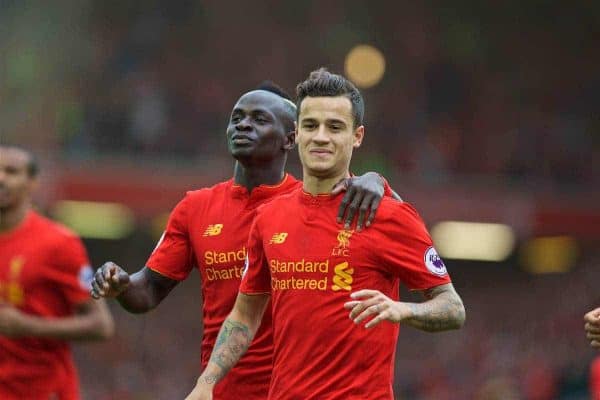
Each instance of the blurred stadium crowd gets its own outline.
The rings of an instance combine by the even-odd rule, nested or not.
[[[376,42],[387,60],[387,74],[378,86],[366,92],[369,139],[361,157],[367,159],[388,159],[382,168],[418,173],[421,177],[438,179],[454,173],[497,175],[519,180],[585,184],[598,181],[598,162],[592,156],[599,148],[597,115],[593,114],[600,90],[599,63],[593,26],[597,21],[597,6],[588,3],[566,8],[557,3],[539,8],[537,3],[506,2],[492,6],[465,1],[452,4],[370,6],[365,2],[261,2],[251,7],[218,2],[160,1],[99,2],[90,0],[54,7],[4,5],[2,26],[15,33],[4,38],[5,80],[5,102],[12,106],[2,111],[8,135],[22,135],[66,154],[140,154],[162,158],[185,158],[199,160],[222,146],[224,119],[237,95],[266,79],[273,79],[291,92],[296,81],[313,65],[325,65],[341,71],[340,61],[355,43]],[[24,110],[31,116],[30,125],[21,125]]]
[[[521,188],[533,196],[597,199],[600,180],[600,74],[599,30],[600,8],[596,2],[580,2],[567,6],[558,2],[417,2],[373,4],[357,1],[304,2],[292,1],[234,2],[172,1],[83,1],[48,4],[34,1],[0,1],[0,128],[3,139],[29,146],[56,168],[77,166],[79,161],[93,159],[130,170],[173,163],[188,177],[200,169],[202,176],[194,186],[208,185],[224,177],[222,165],[230,165],[223,134],[231,107],[240,94],[269,78],[292,92],[296,81],[320,64],[342,72],[344,56],[356,43],[375,43],[386,59],[386,72],[380,84],[365,90],[367,131],[366,142],[357,155],[356,170],[377,170],[390,178],[393,188],[409,200],[414,197],[405,182],[447,187],[456,182],[466,187],[488,185],[496,190]],[[587,346],[582,331],[582,313],[600,304],[599,237],[585,237],[584,253],[571,273],[532,276],[516,268],[516,256],[501,264],[447,263],[468,311],[467,326],[460,332],[431,335],[402,330],[397,353],[397,393],[399,399],[587,399],[587,367],[594,354]],[[119,333],[113,342],[76,348],[85,398],[104,400],[178,398],[189,390],[199,369],[199,283],[187,282],[155,312],[138,318],[113,309]],[[91,240],[87,242],[95,264],[114,257],[133,269],[142,266],[154,242],[149,233],[138,232],[117,244]]]

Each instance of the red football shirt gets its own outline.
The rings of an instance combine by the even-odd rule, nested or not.
[[[274,362],[269,399],[362,400],[393,399],[392,389],[395,347],[399,326],[386,321],[369,330],[352,322],[343,306],[350,299],[349,294],[360,289],[375,289],[394,299],[398,299],[400,282],[413,290],[426,289],[451,282],[445,267],[437,254],[422,220],[410,205],[383,198],[373,226],[359,232],[341,229],[334,219],[342,196],[327,195],[313,196],[299,189],[288,195],[281,196],[258,210],[248,244],[249,265],[239,290],[245,294],[271,293],[273,320]]]
[[[158,273],[175,280],[184,280],[193,268],[198,268],[201,275],[203,310],[202,368],[206,367],[221,325],[233,307],[238,291],[246,256],[246,246],[249,232],[257,207],[279,195],[288,193],[299,186],[299,181],[287,174],[282,182],[276,186],[260,185],[249,194],[246,188],[235,184],[232,179],[209,188],[189,192],[171,213],[165,234],[147,262],[147,266]],[[269,312],[249,349],[239,362],[215,388],[214,400],[264,399],[268,390],[272,365],[272,347],[271,316]]]
[[[7,306],[16,307],[24,313],[51,318],[68,316],[74,313],[76,306],[90,299],[89,284],[92,274],[86,252],[79,238],[62,226],[30,211],[20,225],[8,233],[0,234],[0,307]],[[9,338],[0,336],[0,398],[4,400],[41,399],[56,398],[62,400],[79,399],[78,379],[68,344],[64,341],[29,337],[21,338]]]

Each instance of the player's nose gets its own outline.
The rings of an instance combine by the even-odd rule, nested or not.
[[[328,143],[330,140],[329,136],[326,131],[326,127],[322,125],[320,125],[316,133],[313,137],[313,141],[319,143]]]
[[[235,125],[236,130],[241,131],[246,131],[252,129],[252,125],[249,122],[247,117],[242,119]]]

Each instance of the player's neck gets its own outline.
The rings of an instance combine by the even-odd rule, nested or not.
[[[0,209],[0,232],[5,232],[11,230],[20,224],[25,218],[27,214],[31,207],[30,202],[24,202],[17,206],[4,209]]]
[[[245,166],[237,160],[234,169],[234,182],[238,185],[246,187],[249,192],[259,185],[276,185],[281,182],[285,175],[284,167],[283,163],[272,163],[269,165],[259,165]]]
[[[303,187],[304,191],[313,195],[330,193],[335,185],[341,180],[345,178],[350,177],[350,173],[347,171],[331,175],[332,176],[322,176],[314,175],[304,169],[303,178]]]

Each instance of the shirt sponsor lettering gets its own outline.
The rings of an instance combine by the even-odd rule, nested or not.
[[[318,272],[325,274],[327,274],[329,270],[329,260],[321,261],[307,261],[304,259],[296,262],[292,261],[281,261],[273,259],[270,262],[271,272],[272,274],[279,273],[284,273],[307,272],[313,273]]]
[[[244,271],[244,264],[246,261],[246,249],[244,246],[242,249],[231,251],[225,251],[221,252],[210,250],[204,252],[204,260],[206,276],[209,281],[236,279],[241,279]],[[241,263],[237,265],[230,265],[233,263]]]
[[[328,283],[330,278],[330,260],[325,260],[321,261],[317,260],[310,260],[302,259],[298,261],[286,261],[270,259],[271,285],[272,290],[312,290],[327,291],[329,287]],[[330,290],[337,291],[343,290],[350,291],[353,280],[354,269],[349,267],[348,261],[333,266],[333,284]],[[293,274],[303,274],[302,278]],[[281,277],[282,273],[285,277]]]
[[[239,261],[245,261],[246,255],[246,250],[245,245],[242,249],[235,251],[220,252],[214,251],[209,250],[204,253],[204,262],[206,265],[210,265],[227,263]]]
[[[211,281],[220,280],[241,279],[243,275],[244,270],[243,266],[234,266],[230,268],[219,269],[213,268],[206,268],[206,275],[208,280]]]

